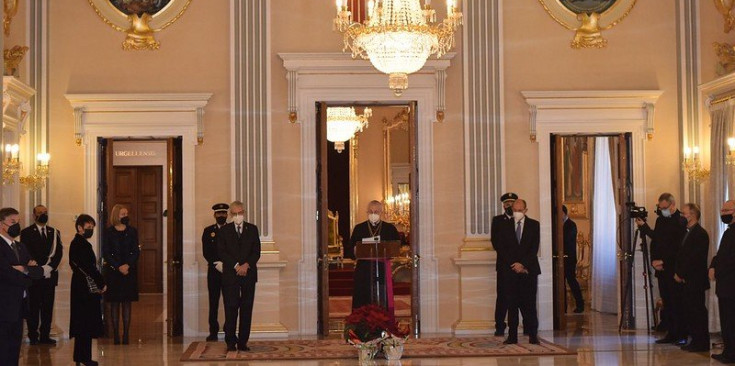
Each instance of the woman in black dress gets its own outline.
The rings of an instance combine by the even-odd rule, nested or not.
[[[138,301],[137,265],[140,252],[138,240],[138,234],[136,229],[129,225],[128,209],[122,205],[118,204],[113,207],[110,216],[111,226],[107,228],[103,241],[102,252],[104,260],[103,273],[110,290],[105,293],[105,301],[110,304],[111,316],[113,331],[114,344],[120,344],[119,327],[120,312],[122,309],[123,328],[122,344],[129,344],[129,331],[132,301]]]
[[[103,330],[101,303],[101,295],[90,292],[87,275],[93,279],[97,287],[104,293],[106,288],[103,278],[96,266],[97,259],[91,245],[87,240],[92,236],[96,222],[90,215],[82,214],[77,219],[75,225],[77,232],[69,247],[69,263],[73,272],[70,289],[70,337],[75,339],[74,346],[73,360],[78,365],[92,366],[98,364],[91,358],[92,339],[103,335]]]

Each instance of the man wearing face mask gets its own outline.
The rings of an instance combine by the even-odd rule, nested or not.
[[[508,225],[503,226],[499,234],[502,239],[497,247],[498,255],[504,257],[507,262],[501,269],[507,291],[506,299],[508,306],[508,336],[503,344],[517,344],[518,340],[519,310],[524,318],[524,329],[529,336],[529,344],[539,344],[538,333],[538,320],[536,303],[538,283],[538,277],[541,273],[538,258],[538,253],[540,242],[540,226],[538,221],[526,217],[527,205],[524,199],[517,199],[513,205],[513,221]]]
[[[55,289],[58,284],[58,267],[61,261],[63,249],[59,231],[48,225],[48,209],[42,205],[38,205],[33,209],[34,223],[21,231],[21,241],[26,245],[31,256],[44,270],[44,278],[33,281],[29,291],[29,304],[30,312],[27,318],[28,337],[31,345],[41,344],[52,345],[56,344],[55,340],[50,338],[50,333],[55,295]]]
[[[659,292],[663,302],[662,323],[665,323],[668,331],[665,337],[656,341],[657,344],[670,343],[682,343],[686,341],[687,332],[682,319],[678,319],[676,307],[678,301],[674,300],[676,283],[674,279],[675,260],[683,238],[686,232],[686,220],[681,215],[677,208],[674,196],[669,193],[664,193],[659,196],[657,211],[658,217],[655,225],[655,229],[651,229],[646,222],[636,217],[636,224],[643,233],[651,238],[651,265],[655,269],[659,287]]]
[[[728,226],[720,241],[718,250],[716,256],[712,260],[709,271],[709,276],[710,280],[716,281],[716,294],[718,298],[718,304],[720,315],[720,321],[722,337],[724,345],[722,354],[713,354],[711,357],[723,363],[735,363],[735,219],[733,215],[735,212],[735,200],[729,200],[722,205],[721,212],[721,221]]]
[[[217,252],[218,258],[222,263],[222,288],[225,310],[225,340],[228,352],[250,350],[247,344],[249,339],[252,320],[252,314],[257,276],[257,265],[261,252],[261,246],[258,229],[255,225],[244,222],[244,204],[239,201],[234,201],[228,206],[233,221],[220,228],[217,234]],[[236,337],[236,328],[239,328],[239,333]]]
[[[12,208],[1,208],[0,213],[0,261],[0,311],[0,365],[18,365],[23,327],[22,321],[28,295],[27,289],[31,284],[32,280],[43,278],[43,269],[32,260],[24,244],[15,240],[20,235],[21,229],[18,221],[19,212]]]
[[[687,203],[682,208],[682,216],[687,222],[687,230],[676,257],[674,279],[676,283],[675,290],[675,301],[678,300],[677,309],[677,318],[682,319],[691,336],[691,342],[681,348],[683,350],[693,352],[706,352],[710,350],[710,338],[708,326],[708,313],[706,305],[706,291],[711,287],[707,276],[708,270],[709,234],[698,224],[701,216],[701,211],[698,205],[693,203]]]
[[[506,326],[507,305],[505,301],[507,294],[504,286],[505,282],[501,275],[505,272],[500,269],[510,265],[507,261],[498,251],[498,247],[501,240],[500,232],[503,226],[513,223],[513,216],[512,205],[518,198],[517,194],[509,192],[502,195],[500,199],[504,213],[493,217],[491,225],[491,243],[497,254],[496,265],[496,292],[495,317],[495,336],[503,336]]]
[[[364,240],[390,241],[401,240],[397,229],[393,224],[382,221],[383,206],[381,202],[374,200],[368,204],[367,212],[368,220],[357,225],[353,229],[350,241],[353,246],[357,245]],[[355,268],[354,277],[354,283],[352,305],[353,309],[366,305],[376,303],[371,286],[376,278],[379,283],[384,284],[386,279],[385,272],[385,265],[382,261],[368,260],[358,260]],[[383,291],[380,298],[385,299],[387,296],[385,291],[387,287],[383,285],[379,286]]]
[[[209,336],[205,339],[208,341],[218,341],[219,325],[218,318],[220,297],[221,293],[223,264],[218,258],[217,249],[217,233],[227,222],[229,206],[225,203],[219,203],[212,206],[216,223],[205,228],[202,235],[202,252],[208,264],[207,277],[207,284],[209,296]]]

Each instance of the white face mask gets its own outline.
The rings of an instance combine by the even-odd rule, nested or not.
[[[233,216],[233,222],[237,225],[241,225],[244,221],[244,216],[242,215],[237,215]]]
[[[522,212],[513,212],[513,216],[515,221],[517,222],[522,220],[525,216],[526,215]]]
[[[373,213],[368,215],[368,220],[373,224],[377,224],[380,220],[380,215],[378,214]]]

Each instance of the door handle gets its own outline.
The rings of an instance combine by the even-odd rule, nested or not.
[[[413,263],[412,261],[413,267],[414,268],[418,268],[420,260],[420,256],[419,254],[415,254],[413,257]]]
[[[181,261],[175,260],[174,260],[170,262],[172,263],[170,264],[175,265],[181,265]]]

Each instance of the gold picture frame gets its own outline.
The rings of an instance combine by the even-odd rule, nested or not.
[[[592,12],[586,12],[584,6],[577,4],[577,0],[538,0],[549,15],[557,22],[566,28],[575,32],[575,36],[571,43],[571,47],[576,49],[589,48],[603,48],[607,46],[607,40],[602,37],[602,31],[610,29],[622,21],[632,10],[638,0],[586,0],[587,6]],[[601,12],[593,12],[597,7]]]
[[[568,136],[563,138],[562,162],[564,165],[562,181],[563,187],[563,204],[567,206],[569,218],[589,218],[589,197],[590,193],[589,170],[589,151],[587,137]]]
[[[114,29],[127,34],[126,38],[121,45],[124,50],[154,50],[159,49],[160,43],[155,39],[154,34],[164,29],[172,24],[182,16],[193,0],[171,0],[164,6],[153,14],[144,13],[140,14],[128,14],[122,11],[112,4],[112,0],[87,0],[97,14],[103,21]]]

